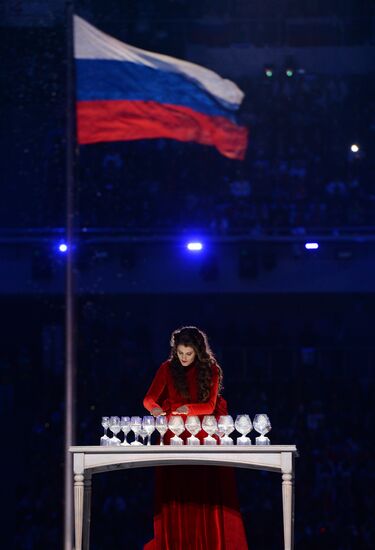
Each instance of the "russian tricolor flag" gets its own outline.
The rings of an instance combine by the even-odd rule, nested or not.
[[[247,145],[247,128],[237,125],[234,113],[239,108],[244,94],[234,83],[203,67],[182,60],[132,47],[102,32],[75,14],[74,19],[74,55],[76,63],[77,125],[78,144],[85,144],[109,141],[122,141],[153,138],[169,138],[186,142],[191,141],[214,146],[225,156],[234,159],[244,159]]]

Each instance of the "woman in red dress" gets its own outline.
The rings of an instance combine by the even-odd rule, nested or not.
[[[144,550],[247,550],[246,536],[239,508],[233,468],[228,467],[206,466],[166,466],[156,468],[154,531],[154,539],[145,546]],[[144,399],[144,406],[153,416],[166,415],[198,415],[202,421],[204,415],[213,415],[217,417],[227,414],[227,403],[221,395],[222,381],[222,372],[208,344],[206,335],[195,327],[184,327],[173,332],[171,339],[171,353],[169,359],[160,366]],[[167,444],[171,436],[169,432],[164,436]],[[197,436],[202,440],[206,434],[202,431]],[[189,434],[185,431],[181,436],[185,441]]]

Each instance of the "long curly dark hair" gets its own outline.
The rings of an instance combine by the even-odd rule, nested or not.
[[[170,343],[171,347],[170,362],[170,368],[175,387],[183,397],[190,399],[187,383],[185,367],[181,363],[177,354],[177,347],[180,345],[192,347],[196,353],[194,365],[197,369],[198,376],[198,398],[199,402],[204,402],[208,400],[210,393],[213,378],[212,365],[215,364],[219,371],[219,388],[218,395],[220,395],[222,388],[223,373],[221,368],[218,364],[214,355],[208,343],[207,337],[204,332],[193,326],[186,326],[176,330],[172,333]]]

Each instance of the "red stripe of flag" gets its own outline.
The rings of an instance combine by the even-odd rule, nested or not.
[[[185,142],[192,141],[207,145],[213,145],[224,155],[229,158],[243,160],[246,150],[248,133],[247,128],[239,126],[225,117],[202,114],[188,107],[166,104],[162,104],[152,101],[116,100],[77,101],[77,127],[79,144],[85,144],[108,141],[123,141],[154,138],[170,138]]]

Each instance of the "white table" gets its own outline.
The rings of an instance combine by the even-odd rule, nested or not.
[[[89,550],[91,485],[91,474],[123,469],[158,466],[179,465],[206,465],[227,466],[263,470],[278,472],[282,474],[282,493],[284,536],[284,550],[293,550],[294,518],[294,459],[298,454],[295,445],[245,446],[189,447],[151,445],[151,446],[108,447],[92,446],[73,446],[68,449],[73,455],[74,483],[75,535],[75,550]]]

